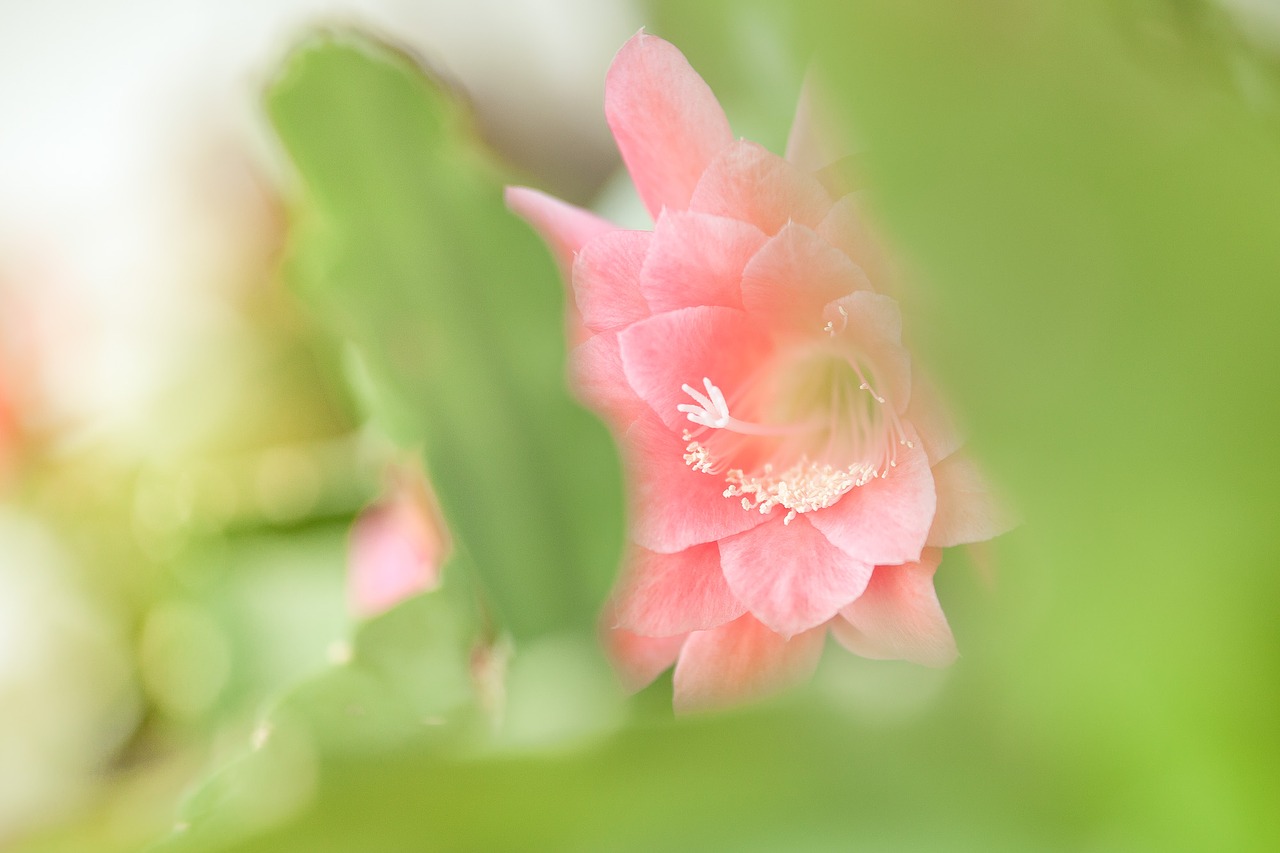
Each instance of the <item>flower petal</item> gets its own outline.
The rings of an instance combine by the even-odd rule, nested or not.
[[[713,542],[672,554],[661,554],[641,548],[634,548],[628,560],[623,580],[615,597],[615,616],[617,627],[648,636],[667,636],[711,628],[734,620],[747,610],[731,593],[721,570],[719,547]]]
[[[767,234],[775,234],[789,222],[794,221],[815,228],[832,208],[833,200],[815,177],[802,171],[755,143],[740,140],[725,149],[712,161],[699,181],[688,206],[690,210],[735,218],[754,224]]]
[[[353,610],[361,617],[375,616],[405,599],[433,587],[438,583],[441,563],[446,549],[445,538],[420,489],[402,484],[390,498],[362,512],[353,526],[350,537],[348,586]]]
[[[605,79],[605,116],[641,198],[655,219],[664,206],[678,210],[686,208],[699,178],[718,152],[733,141],[730,125],[713,93],[677,48],[666,41],[640,32],[620,49]]]
[[[651,312],[640,290],[640,273],[654,236],[652,232],[615,229],[595,237],[581,247],[573,264],[572,281],[575,299],[585,325],[595,331],[616,329],[648,316]]]
[[[926,451],[930,464],[935,465],[959,449],[964,441],[964,435],[933,383],[917,370],[912,373],[911,400],[904,416],[915,428]]]
[[[941,558],[939,549],[926,549],[919,563],[877,567],[865,592],[854,602],[842,610],[842,616],[831,623],[832,631],[838,641],[855,654],[872,659],[901,659],[931,666],[944,666],[954,661],[957,655],[953,636],[934,590],[933,577]]]
[[[673,705],[678,712],[708,710],[725,707],[771,694],[806,680],[816,668],[822,652],[825,630],[817,629],[786,639],[770,630],[747,613],[735,621],[711,630],[692,633],[686,640],[675,669]]]
[[[832,114],[829,110],[824,109],[825,101],[812,69],[805,77],[797,101],[797,106],[785,149],[785,159],[803,171],[815,172],[834,163],[850,152],[837,144],[837,135],[829,123],[821,119]]]
[[[653,234],[653,243],[642,273],[640,285],[646,299],[655,313],[686,307],[706,305],[742,308],[741,285],[744,267],[766,241],[765,234],[749,223],[725,217],[667,210],[657,220]]]
[[[855,192],[844,195],[837,201],[816,229],[820,236],[845,254],[865,272],[875,289],[882,291],[892,291],[899,274],[889,254],[885,251],[883,239],[875,232],[862,208],[862,193]]]
[[[741,279],[741,297],[744,308],[759,322],[770,327],[784,324],[789,328],[814,336],[820,333],[826,320],[824,309],[830,302],[860,290],[870,290],[870,282],[862,271],[845,255],[830,245],[809,228],[792,223],[786,225],[747,263]]]
[[[730,589],[752,614],[771,629],[786,637],[823,624],[864,591],[872,572],[871,565],[854,559],[834,545],[807,521],[807,513],[795,516],[790,523],[784,523],[781,511],[775,512],[770,522],[722,541],[720,545],[724,575]]]
[[[525,220],[547,241],[567,280],[573,266],[575,253],[592,238],[618,227],[588,211],[527,187],[510,186],[504,191],[507,207]]]
[[[633,500],[631,534],[636,542],[647,549],[663,553],[672,553],[748,530],[767,520],[762,514],[743,510],[739,502],[723,497],[724,481],[716,476],[694,471],[684,463],[685,443],[650,413],[645,413],[627,431],[624,447],[631,479],[631,492]]]
[[[682,385],[700,388],[708,377],[731,400],[739,388],[745,387],[758,361],[764,354],[761,347],[743,345],[765,339],[764,333],[741,311],[720,307],[692,307],[653,316],[630,326],[619,333],[622,361],[629,383],[669,428],[678,432],[689,427],[689,421],[677,407],[692,402]]]
[[[943,547],[985,541],[1008,531],[1016,525],[1016,519],[997,497],[985,475],[977,464],[967,454],[954,454],[933,467],[933,471],[937,500],[937,511],[928,535],[929,546]]]
[[[613,629],[605,632],[603,643],[606,651],[626,689],[633,692],[643,689],[675,662],[686,639],[684,635],[665,637],[651,637],[640,635],[621,629]]]
[[[830,507],[807,514],[808,520],[834,544],[849,554],[871,565],[898,564],[918,560],[935,513],[936,501],[933,481],[926,456],[918,441],[913,441],[914,447],[899,445],[897,466],[885,478],[877,478],[848,492]],[[914,438],[914,432],[908,429],[908,435]]]
[[[618,432],[624,432],[641,414],[650,412],[648,406],[637,396],[625,377],[618,345],[617,334],[613,332],[601,332],[589,338],[574,348],[569,354],[568,363],[571,386],[582,401],[599,414]]]

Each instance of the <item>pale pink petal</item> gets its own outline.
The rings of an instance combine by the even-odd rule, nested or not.
[[[631,478],[630,490],[633,501],[631,533],[636,542],[647,549],[663,553],[674,553],[698,544],[707,543],[747,530],[765,521],[766,517],[757,512],[745,511],[737,500],[723,497],[725,482],[718,476],[694,471],[684,463],[685,443],[649,412],[633,423],[626,435],[624,450]]]
[[[876,567],[865,593],[842,611],[842,617],[831,622],[832,632],[843,645],[855,654],[872,659],[900,659],[931,666],[946,666],[957,657],[954,639],[934,589],[933,578],[942,555],[938,549],[926,549],[918,563]]]
[[[914,426],[925,449],[931,465],[935,465],[959,449],[964,441],[964,435],[953,415],[933,383],[926,378],[918,369],[912,373],[912,390],[910,403],[904,417]]]
[[[637,547],[629,555],[623,579],[615,596],[614,618],[618,627],[646,636],[667,636],[711,628],[740,617],[747,610],[731,593],[721,570],[719,547],[713,542],[672,554],[661,554]]]
[[[937,496],[937,511],[928,536],[928,545],[942,547],[985,541],[1008,531],[1016,525],[1016,519],[994,492],[990,483],[978,465],[965,454],[953,454],[932,468]]]
[[[719,154],[704,173],[689,203],[689,210],[735,218],[754,224],[767,234],[775,234],[790,221],[816,228],[832,207],[833,200],[815,177],[800,170],[757,144],[743,140],[734,143]]]
[[[807,521],[807,514],[799,514],[786,524],[782,510],[775,510],[770,522],[722,541],[720,547],[724,575],[732,592],[756,618],[783,636],[791,636],[822,624],[863,592],[871,575],[872,566],[853,558],[835,546]]]
[[[0,492],[2,492],[18,454],[21,435],[18,414],[15,407],[7,401],[4,377],[0,375]]]
[[[575,299],[585,326],[597,331],[616,329],[648,316],[651,312],[640,289],[640,273],[654,236],[653,232],[618,229],[596,236],[580,248],[573,266],[572,281]]]
[[[836,162],[851,152],[837,143],[837,134],[829,122],[823,121],[824,117],[830,115],[830,111],[824,108],[825,102],[818,82],[812,69],[805,76],[797,102],[797,106],[785,149],[785,159],[805,172],[815,172]]]
[[[994,589],[1001,566],[1001,557],[993,542],[989,541],[977,542],[961,546],[969,562],[973,568],[975,576],[990,590]]]
[[[906,410],[912,394],[910,353],[901,341],[902,321],[900,308],[895,300],[890,297],[866,291],[861,291],[835,301],[824,312],[840,331],[837,337],[850,343],[856,357],[867,359],[871,373],[867,378],[876,394],[886,398],[899,414]]]
[[[435,545],[426,541],[407,514],[394,507],[376,507],[363,514],[352,531],[349,582],[352,608],[359,616],[368,617],[383,612],[404,599],[433,587],[438,577],[438,556]]]
[[[708,86],[673,45],[641,31],[620,49],[607,75],[605,87],[605,116],[636,188],[651,214],[657,217],[662,208],[685,209],[701,175],[718,152],[732,142],[732,133],[725,114]]]
[[[706,305],[742,308],[741,285],[744,267],[766,241],[765,234],[749,223],[730,218],[667,210],[657,220],[653,234],[653,243],[641,276],[641,288],[654,313],[686,307]]]
[[[361,617],[375,616],[407,598],[436,587],[449,545],[448,538],[420,473],[413,469],[394,468],[392,483],[385,498],[360,514],[352,528],[348,554],[348,589],[352,610]]]
[[[819,336],[827,320],[824,310],[829,303],[859,290],[870,290],[870,283],[862,270],[808,227],[792,223],[786,225],[746,264],[741,281],[741,297],[743,306],[752,317],[762,324],[783,325],[814,337]]]
[[[688,419],[677,407],[682,404],[692,404],[692,399],[683,389],[684,384],[702,390],[704,377],[719,387],[728,399],[733,400],[737,392],[746,387],[758,363],[767,353],[757,343],[768,339],[758,326],[742,311],[720,307],[692,307],[653,316],[628,327],[619,333],[621,356],[627,379],[640,397],[646,401],[669,428],[678,432],[690,427]]]
[[[820,236],[845,254],[865,272],[875,289],[882,291],[892,291],[900,275],[889,253],[885,251],[883,238],[875,232],[863,210],[862,193],[849,193],[839,199],[815,230]]]
[[[567,281],[573,265],[575,253],[592,238],[618,227],[588,211],[527,187],[510,186],[505,189],[505,198],[508,208],[526,220],[548,243]]]
[[[648,405],[636,395],[625,377],[616,332],[601,332],[585,340],[570,352],[568,361],[571,386],[582,401],[599,414],[618,432],[623,432],[643,413],[651,413]]]
[[[664,637],[651,637],[640,635],[621,629],[612,629],[604,632],[604,647],[626,689],[633,692],[643,689],[674,663],[686,639],[683,635]]]
[[[807,680],[816,668],[823,648],[825,629],[817,629],[785,639],[748,614],[732,622],[714,629],[692,633],[685,642],[675,669],[673,705],[678,712],[713,710],[764,697]]]
[[[918,560],[935,513],[936,501],[933,481],[926,456],[919,443],[913,441],[914,448],[899,444],[897,464],[885,478],[877,478],[845,494],[833,506],[807,514],[808,520],[833,543],[849,554],[873,565],[906,563]]]

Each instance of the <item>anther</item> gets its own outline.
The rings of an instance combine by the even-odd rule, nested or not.
[[[843,306],[836,307],[840,317],[840,327],[837,329],[834,321],[827,321],[822,330],[833,337],[842,332],[847,327],[849,314]]]

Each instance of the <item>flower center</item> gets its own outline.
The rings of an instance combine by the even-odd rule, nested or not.
[[[696,472],[724,477],[726,498],[739,498],[743,509],[768,513],[780,505],[788,511],[783,523],[789,523],[798,514],[830,507],[845,494],[879,477],[884,479],[897,464],[898,447],[914,445],[907,439],[894,405],[876,389],[871,369],[858,355],[823,349],[805,354],[736,393],[732,403],[712,380],[704,377],[702,391],[685,384],[682,388],[692,401],[677,407],[696,428],[684,431],[685,463]]]

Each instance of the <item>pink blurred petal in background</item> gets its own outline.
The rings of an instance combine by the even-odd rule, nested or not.
[[[440,570],[449,548],[448,539],[423,477],[409,466],[393,467],[386,494],[374,504],[362,512],[353,526],[350,537],[348,587],[350,607],[358,616],[366,618],[378,615],[407,598],[434,588],[439,582]]]

